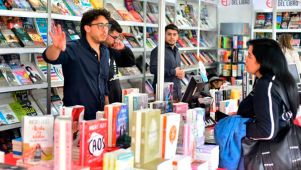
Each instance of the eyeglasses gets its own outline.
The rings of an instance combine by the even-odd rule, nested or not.
[[[91,26],[95,25],[99,28],[97,29],[102,29],[106,28],[110,29],[111,28],[111,24],[107,23],[97,23],[93,24],[88,24]]]
[[[121,36],[112,36],[111,34],[107,34],[115,40],[120,39],[121,39]]]

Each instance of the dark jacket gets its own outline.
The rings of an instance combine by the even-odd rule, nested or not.
[[[165,45],[165,55],[164,74],[164,81],[167,82],[173,82],[174,84],[174,89],[173,98],[176,100],[180,100],[182,96],[181,89],[181,80],[176,77],[176,70],[175,72],[176,67],[180,67],[180,55],[179,51],[177,47],[173,47],[175,48],[173,50],[169,45]],[[150,58],[150,72],[154,75],[153,88],[156,89],[157,80],[157,76],[158,56],[158,47],[156,47],[156,48],[152,50]]]
[[[284,104],[277,90],[275,82],[272,81],[276,76],[269,75],[265,75],[257,80],[256,84],[252,92],[240,103],[239,108],[237,114],[246,117],[251,118],[255,118],[254,121],[247,124],[246,132],[246,136],[252,138],[256,140],[268,140],[272,139],[276,136],[280,129],[286,126],[286,122],[282,118],[281,116],[284,111],[283,107]]]
[[[118,67],[130,67],[135,65],[135,58],[133,53],[130,48],[126,47],[124,49],[119,51],[111,48],[109,48],[110,54],[110,58],[109,65],[110,63],[109,76],[108,86],[109,92],[109,102],[112,103],[117,102],[121,102],[122,100],[122,92],[119,79],[116,77],[118,74]]]

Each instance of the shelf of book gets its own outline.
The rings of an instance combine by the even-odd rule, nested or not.
[[[64,82],[62,81],[54,81],[56,82],[51,82],[51,87],[63,87],[64,86]]]
[[[10,16],[19,17],[34,18],[47,18],[48,16],[48,14],[46,13],[41,13],[30,11],[23,11],[7,10],[0,10],[0,15],[3,16]]]
[[[301,31],[301,29],[277,29],[276,32],[279,33],[300,33]]]
[[[53,19],[64,20],[77,21],[81,21],[81,18],[83,17],[79,16],[73,16],[67,15],[55,14],[51,14],[51,18]]]
[[[198,48],[196,47],[182,47],[184,48],[179,48],[180,51],[191,51],[198,50]]]
[[[14,124],[5,125],[1,125],[0,128],[0,132],[3,131],[17,128],[19,128],[23,125],[20,123],[12,123]]]
[[[0,48],[0,54],[8,54],[19,53],[17,54],[26,53],[44,53],[42,52],[46,49],[44,48]]]
[[[253,32],[255,33],[259,32],[268,33],[272,33],[273,30],[271,29],[254,29]]]
[[[23,90],[38,89],[47,88],[48,84],[46,83],[41,83],[43,84],[38,84],[26,85],[16,86],[0,87],[0,93],[7,92],[18,91]]]

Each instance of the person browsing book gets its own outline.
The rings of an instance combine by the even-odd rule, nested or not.
[[[85,108],[84,120],[96,119],[96,112],[104,109],[104,105],[108,103],[108,89],[107,85],[109,74],[109,56],[110,56],[108,48],[103,44],[107,37],[110,27],[109,21],[110,17],[110,13],[104,9],[92,9],[83,14],[80,24],[82,39],[73,41],[66,42],[66,36],[60,25],[54,26],[50,34],[53,44],[46,49],[43,53],[43,57],[46,62],[53,64],[62,64],[64,79],[64,95],[63,102],[65,106],[83,105]]]
[[[108,83],[109,95],[109,103],[120,102],[122,101],[122,92],[119,80],[117,76],[118,74],[118,67],[130,67],[135,65],[135,59],[134,55],[132,51],[129,47],[125,46],[121,39],[122,28],[121,27],[118,22],[111,18],[109,22],[111,25],[108,36],[105,42],[106,46],[107,45],[110,52],[110,56],[109,65],[110,65],[109,72],[109,79]]]
[[[246,57],[245,67],[247,72],[256,76],[257,80],[252,91],[240,104],[238,109],[237,114],[245,117],[252,118],[255,120],[246,124],[246,136],[252,138],[250,139],[261,141],[274,139],[282,129],[286,127],[288,119],[291,118],[285,115],[284,104],[282,97],[280,95],[278,88],[282,88],[287,96],[290,107],[290,111],[294,114],[290,116],[296,117],[296,115],[299,103],[299,98],[295,81],[291,74],[289,73],[287,63],[284,55],[279,45],[275,40],[269,39],[257,39],[248,41],[248,54]]]
[[[298,71],[299,75],[301,72],[301,62],[299,56],[298,51],[296,50],[292,47],[293,37],[291,34],[281,34],[279,37],[279,44],[286,58],[288,64],[294,63],[295,64],[296,64]]]
[[[185,75],[185,74],[184,70],[180,69],[180,54],[178,48],[176,47],[176,43],[178,39],[178,33],[179,31],[177,26],[173,24],[170,24],[165,27],[165,55],[164,75],[164,81],[167,82],[173,82],[174,84],[173,100],[176,102],[180,101],[182,95],[181,88],[181,79],[183,79]],[[156,89],[157,79],[158,74],[157,72],[158,60],[158,46],[151,51],[150,62],[150,72],[154,75],[153,88]],[[164,57],[164,56],[159,56],[160,57]]]

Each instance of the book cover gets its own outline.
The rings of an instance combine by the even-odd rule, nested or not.
[[[31,85],[32,83],[32,82],[29,77],[29,76],[25,70],[19,65],[12,65],[10,66],[12,71],[12,72],[18,80],[20,83],[21,81],[21,85]]]
[[[128,110],[126,105],[121,103],[114,103],[112,104],[106,105],[104,111],[104,119],[105,117],[108,121],[108,147],[116,147],[118,137],[126,133],[128,134]]]
[[[162,155],[161,155],[163,159],[170,159],[174,157],[176,153],[178,138],[179,133],[180,115],[175,113],[168,113],[161,116],[162,128],[163,132],[162,141],[161,146],[162,144]]]
[[[75,40],[80,39],[80,36],[79,35],[74,28],[75,28],[74,22],[70,21],[64,21],[64,23],[65,31],[70,38],[71,40]]]
[[[35,28],[36,28],[38,33],[40,34],[43,39],[44,43],[47,43],[47,22],[45,18],[35,18],[34,20]]]
[[[117,9],[118,14],[119,14],[124,21],[136,21],[136,20],[132,15],[132,14],[125,9],[121,10],[123,9]]]
[[[106,151],[108,135],[107,132],[107,120],[105,119],[101,119],[97,120],[85,121],[80,122],[80,164],[83,166],[89,166],[91,170],[101,170],[102,165],[103,161],[103,156]]]
[[[16,115],[9,106],[8,104],[4,104],[6,105],[1,105],[0,108],[0,112],[3,116],[5,119],[7,123],[7,124],[11,124],[20,122]]]
[[[38,32],[36,30],[32,29],[27,29],[27,31],[26,29],[27,33],[33,42],[35,44],[32,46],[37,47],[46,47],[46,46],[43,39],[39,33],[38,35]]]
[[[112,18],[115,18],[113,19],[118,20],[122,21],[123,20],[122,17],[121,17],[112,3],[106,3],[106,8],[109,12],[110,11]]]
[[[7,43],[5,38],[1,32],[0,33],[0,46],[1,48],[5,48],[9,47],[8,43]]]
[[[28,1],[30,5],[33,10],[33,11],[40,12],[46,12],[46,8],[40,0],[26,0]]]
[[[22,133],[23,139],[23,157],[25,161],[26,162],[30,162],[35,161],[33,162],[44,160],[51,160],[53,156],[53,135],[54,117],[52,116],[24,116],[23,120],[22,129],[23,135]]]
[[[133,48],[140,48],[141,46],[137,40],[134,36],[134,35],[128,33],[126,34],[124,33],[123,35],[131,45]]]
[[[72,128],[73,144],[74,146],[78,146],[80,138],[80,133],[79,129],[80,129],[79,125],[80,121],[80,115],[83,115],[85,110],[84,106],[78,105],[74,105],[76,106],[68,106],[70,107],[63,106],[61,110],[60,111],[60,116],[65,117],[71,117],[72,121]]]
[[[1,31],[6,40],[7,44],[8,42],[9,47],[21,47],[20,42],[19,44],[19,40],[13,32],[9,29],[1,29]]]
[[[133,93],[139,93],[139,88],[130,88],[128,89],[122,89],[122,100],[123,104],[124,102],[125,95]]]
[[[167,113],[166,112],[166,102],[164,101],[155,101],[150,103],[149,104],[149,108],[152,109],[160,109],[161,110],[161,114]]]
[[[72,14],[72,15],[77,16],[82,16],[82,11],[83,11],[80,7],[80,3],[79,1],[69,0],[63,0],[63,1],[66,5],[66,6]]]
[[[52,5],[52,12],[57,14],[68,15],[72,15],[71,13],[68,9],[63,1],[64,0],[53,0],[51,1]]]
[[[160,157],[160,122],[160,114],[161,114],[159,109],[142,109],[144,110],[139,110],[135,112],[134,111],[135,115],[133,118],[132,133],[132,143],[131,147],[133,151],[135,156],[134,160],[135,166],[140,167],[144,164],[152,161]]]
[[[17,86],[21,85],[21,82],[19,82],[15,75],[13,73],[11,69],[8,65],[2,64],[0,65],[0,69],[3,75],[10,86]]]
[[[12,30],[15,34],[19,40],[20,43],[22,47],[30,47],[34,46],[34,42],[33,41],[28,34],[23,28],[12,28]]]
[[[27,2],[29,1],[23,0],[13,0],[13,10],[17,10],[28,11],[32,11],[32,9],[29,3]]]
[[[8,82],[7,82],[5,77],[4,76],[4,75],[1,70],[0,68],[0,86],[3,87],[9,86]]]
[[[54,168],[56,170],[64,170],[71,169],[72,163],[72,122],[70,118],[57,117],[55,120],[54,129],[54,163],[55,161]]]
[[[28,75],[30,79],[33,82],[31,83],[38,84],[43,82],[43,81],[42,77],[36,68],[32,63],[28,62],[23,62],[21,65]]]
[[[163,92],[163,98],[165,99],[163,99],[166,103],[166,111],[168,112],[172,112],[173,110],[173,83],[171,82],[166,82],[164,83]]]
[[[4,114],[0,113],[0,126],[5,125],[9,124],[8,123],[6,119]]]

